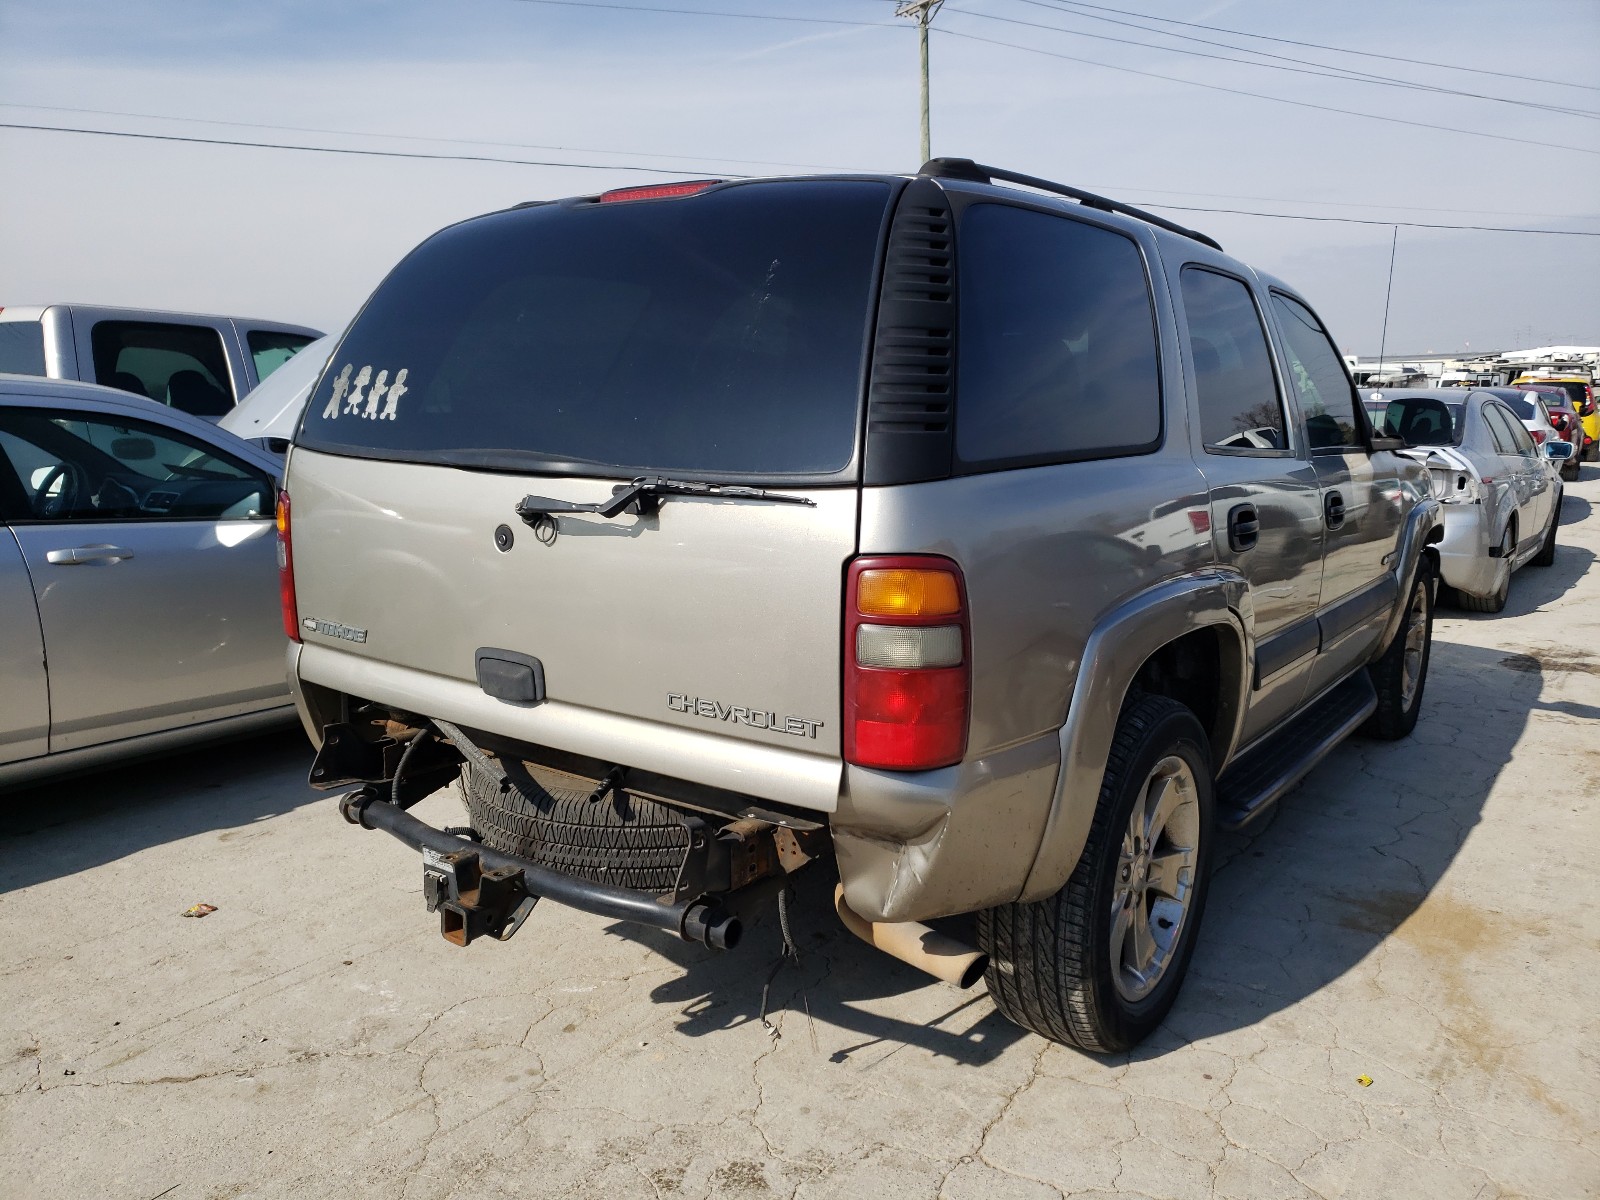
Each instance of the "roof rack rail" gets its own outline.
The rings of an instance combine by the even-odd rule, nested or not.
[[[933,158],[918,170],[919,175],[936,178],[949,178],[985,183],[1000,181],[1021,185],[1073,199],[1087,207],[1137,218],[1158,227],[1187,237],[1220,251],[1221,245],[1209,236],[1130,205],[1079,189],[1044,179],[976,163],[971,159],[949,158]]]

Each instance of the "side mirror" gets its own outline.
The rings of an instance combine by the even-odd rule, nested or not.
[[[1573,456],[1575,448],[1571,442],[1559,440],[1550,440],[1543,443],[1543,452],[1545,457],[1553,461],[1566,461]]]

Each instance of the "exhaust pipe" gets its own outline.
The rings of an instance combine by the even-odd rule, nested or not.
[[[918,922],[870,923],[847,905],[842,883],[835,888],[835,905],[838,916],[847,929],[868,944],[938,979],[964,989],[969,988],[983,975],[988,964],[988,956],[975,948]]]

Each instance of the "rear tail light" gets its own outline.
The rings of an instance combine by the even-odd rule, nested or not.
[[[279,490],[276,508],[276,531],[280,602],[284,632],[290,640],[297,643],[301,642],[294,582],[289,493]]]
[[[965,757],[970,703],[970,630],[961,569],[951,560],[929,555],[888,558],[860,558],[851,563],[847,576],[844,708],[844,757],[854,765],[900,771],[924,770],[953,765]]]
[[[1546,439],[1547,435],[1546,431],[1538,429],[1530,430],[1532,437],[1536,444],[1542,445]]]
[[[615,189],[602,193],[598,198],[600,203],[610,203],[639,200],[672,198],[690,195],[706,190],[724,181],[720,180],[700,180],[659,185],[645,185]]]

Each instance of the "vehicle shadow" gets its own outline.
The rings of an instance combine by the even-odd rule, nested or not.
[[[1139,1048],[1110,1062],[1158,1057],[1195,1040],[1251,1026],[1308,998],[1354,969],[1424,905],[1480,820],[1486,802],[1535,709],[1600,720],[1600,706],[1540,699],[1546,673],[1564,665],[1512,647],[1490,649],[1435,639],[1422,719],[1411,737],[1395,743],[1356,739],[1342,745],[1281,803],[1263,829],[1224,839],[1190,976],[1167,1023]],[[771,976],[767,1011],[804,1009],[834,1045],[841,1029],[856,1038],[834,1054],[850,1054],[880,1042],[916,1046],[962,1064],[982,1064],[1029,1035],[996,1014],[981,986],[959,993],[868,947],[843,930],[833,912],[830,871],[816,868],[799,876],[790,916],[802,963]],[[758,1020],[768,966],[778,961],[781,937],[770,914],[733,954],[715,954],[653,931],[618,924],[607,932],[645,944],[681,967],[683,973],[655,987],[653,1000],[680,1008],[679,1032],[698,1037]],[[1568,590],[1595,558],[1589,551],[1563,547],[1554,567],[1518,573],[1509,612],[1535,612]],[[971,917],[939,924],[972,941]]]
[[[1583,497],[1568,492],[1563,495],[1560,524],[1564,527],[1578,524],[1587,519],[1590,515],[1593,509],[1592,503]]]
[[[938,982],[863,943],[841,926],[833,906],[835,875],[829,863],[821,863],[797,875],[788,905],[789,926],[799,955],[798,962],[784,959],[781,923],[771,906],[759,916],[734,952],[719,953],[692,946],[662,932],[620,923],[609,927],[607,933],[643,944],[681,967],[683,973],[658,985],[651,993],[653,1001],[679,1009],[678,1033],[697,1038],[761,1020],[763,1015],[787,1028],[790,1038],[817,1035],[835,1064],[882,1047],[889,1052],[908,1044],[964,1066],[987,1063],[1029,1034],[995,1013],[981,984],[965,991]],[[972,916],[935,923],[944,931],[970,942],[975,940]]]
[[[1394,743],[1352,739],[1339,748],[1279,805],[1271,824],[1256,834],[1229,839],[1213,881],[1203,933],[1187,985],[1163,1030],[1132,1057],[1159,1055],[1172,1046],[1253,1024],[1310,996],[1357,966],[1426,903],[1447,906],[1446,916],[1471,924],[1451,907],[1462,902],[1433,900],[1434,889],[1482,818],[1484,805],[1534,710],[1600,716],[1591,706],[1540,700],[1547,666],[1533,654],[1452,643],[1435,639],[1421,720],[1411,737]]]
[[[52,780],[0,794],[0,894],[116,861],[149,847],[209,831],[246,825],[324,798],[305,784],[313,750],[297,723],[269,733],[125,764],[115,764],[102,771]],[[61,834],[70,825],[71,837]]]
[[[1597,558],[1594,552],[1586,548],[1557,543],[1555,562],[1547,567],[1538,567],[1528,563],[1512,574],[1507,601],[1501,614],[1451,614],[1490,620],[1505,616],[1519,616],[1543,611],[1562,597],[1582,579]]]

